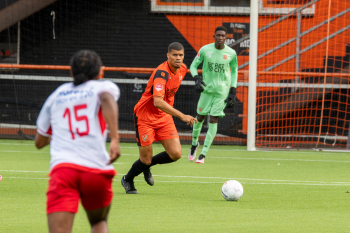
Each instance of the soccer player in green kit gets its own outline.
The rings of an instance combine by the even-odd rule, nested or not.
[[[206,155],[213,141],[217,131],[218,118],[225,116],[224,111],[225,107],[232,108],[236,102],[235,91],[237,84],[238,69],[237,64],[237,56],[235,51],[229,47],[225,45],[226,35],[227,31],[225,27],[220,26],[215,29],[214,38],[215,42],[202,47],[193,61],[190,67],[191,73],[195,80],[195,88],[198,93],[201,93],[197,108],[197,123],[193,124],[192,146],[188,156],[190,161],[194,161],[196,157],[196,153],[199,146],[198,138],[202,128],[203,123],[207,115],[210,115],[209,124],[209,128],[205,138],[203,150],[195,163],[203,163]],[[197,68],[203,61],[203,79],[198,75]]]

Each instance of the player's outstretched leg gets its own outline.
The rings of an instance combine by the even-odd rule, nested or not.
[[[199,157],[196,162],[197,163],[204,163],[204,160],[207,153],[215,137],[217,130],[217,123],[209,123],[209,127],[204,143],[203,149]]]

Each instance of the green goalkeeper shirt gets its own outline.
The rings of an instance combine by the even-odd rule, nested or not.
[[[227,98],[231,86],[232,87],[237,87],[238,68],[237,63],[237,56],[235,51],[229,47],[225,45],[224,49],[216,49],[214,43],[203,46],[200,50],[190,66],[190,70],[193,77],[198,74],[197,68],[199,64],[203,62],[202,74],[204,83],[207,85],[204,88],[204,93],[212,94],[217,97],[223,98]]]

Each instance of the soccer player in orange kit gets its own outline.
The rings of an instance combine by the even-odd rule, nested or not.
[[[183,79],[187,72],[187,66],[183,64],[184,54],[184,46],[178,42],[174,42],[169,45],[167,54],[168,60],[157,67],[151,75],[144,93],[139,101],[135,106],[134,111],[134,124],[136,132],[136,137],[139,148],[140,159],[135,161],[128,173],[122,178],[121,183],[127,194],[137,194],[134,184],[134,178],[143,172],[145,180],[149,185],[154,186],[154,180],[150,171],[150,167],[157,164],[162,164],[174,162],[181,158],[182,152],[179,138],[172,116],[178,117],[192,127],[195,122],[197,122],[195,118],[189,115],[186,115],[173,108],[174,101],[174,97]],[[159,141],[166,150],[154,156],[153,157],[152,143]]]

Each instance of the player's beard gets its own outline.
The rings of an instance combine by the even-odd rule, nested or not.
[[[174,63],[174,67],[176,68],[180,68],[182,64],[182,62],[178,63]]]

